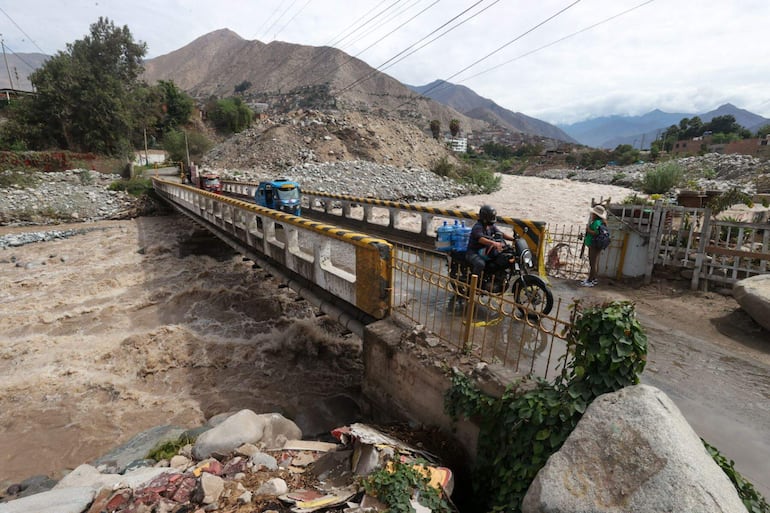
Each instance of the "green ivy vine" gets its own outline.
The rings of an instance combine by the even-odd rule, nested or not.
[[[366,492],[388,506],[388,511],[394,513],[416,513],[410,502],[413,497],[422,505],[437,513],[448,513],[452,511],[448,503],[438,489],[430,485],[430,478],[419,470],[415,465],[429,466],[428,461],[418,460],[410,462],[401,462],[397,457],[390,460],[389,464],[376,470],[363,479],[362,483]]]
[[[489,500],[485,507],[493,511],[520,511],[522,501],[533,479],[551,455],[559,449],[577,424],[586,408],[595,397],[638,383],[646,362],[647,338],[636,317],[633,302],[617,301],[584,307],[579,299],[572,306],[571,329],[568,335],[569,350],[565,360],[562,374],[551,383],[538,378],[527,378],[512,384],[499,399],[485,395],[475,387],[467,376],[457,372],[452,375],[452,384],[445,397],[445,411],[455,419],[464,416],[478,422],[480,428],[476,466],[474,470],[474,493]]]
[[[760,493],[756,490],[752,484],[744,478],[734,467],[734,462],[728,459],[718,451],[719,450],[701,438],[705,447],[714,460],[722,469],[733,484],[746,508],[749,513],[770,513],[770,505]]]

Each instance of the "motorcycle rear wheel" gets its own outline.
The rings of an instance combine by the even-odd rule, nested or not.
[[[552,309],[554,300],[553,295],[543,280],[537,276],[529,274],[530,275],[522,275],[513,282],[512,290],[515,302],[519,305],[518,311],[523,315],[532,314],[536,315],[540,314],[547,315]]]

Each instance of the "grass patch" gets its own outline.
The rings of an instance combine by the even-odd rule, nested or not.
[[[181,448],[188,444],[191,444],[195,442],[195,438],[193,437],[182,435],[177,440],[168,441],[158,445],[149,452],[147,457],[156,461],[169,460],[178,454]]]
[[[34,174],[34,172],[21,169],[11,169],[0,172],[0,188],[28,188],[37,186],[41,182]]]
[[[152,180],[148,178],[135,177],[130,179],[117,181],[110,184],[109,189],[115,191],[124,191],[134,196],[139,197],[147,194],[153,190]]]

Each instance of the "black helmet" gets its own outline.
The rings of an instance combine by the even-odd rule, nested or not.
[[[489,205],[484,205],[480,208],[478,216],[480,221],[484,224],[493,224],[496,220],[497,216],[495,208]]]

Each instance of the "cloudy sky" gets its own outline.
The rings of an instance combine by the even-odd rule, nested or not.
[[[769,0],[214,0],[159,0],[130,2],[123,0],[15,0],[0,3],[0,30],[7,52],[53,54],[88,34],[90,25],[103,15],[119,26],[127,25],[136,40],[148,43],[148,59],[169,53],[214,30],[228,28],[245,39],[266,42],[277,40],[313,46],[332,45],[407,84],[424,85],[438,78],[466,86],[506,108],[553,123],[568,123],[605,115],[640,115],[656,108],[669,112],[704,113],[726,102],[770,118],[770,41],[766,36],[770,12]]]

